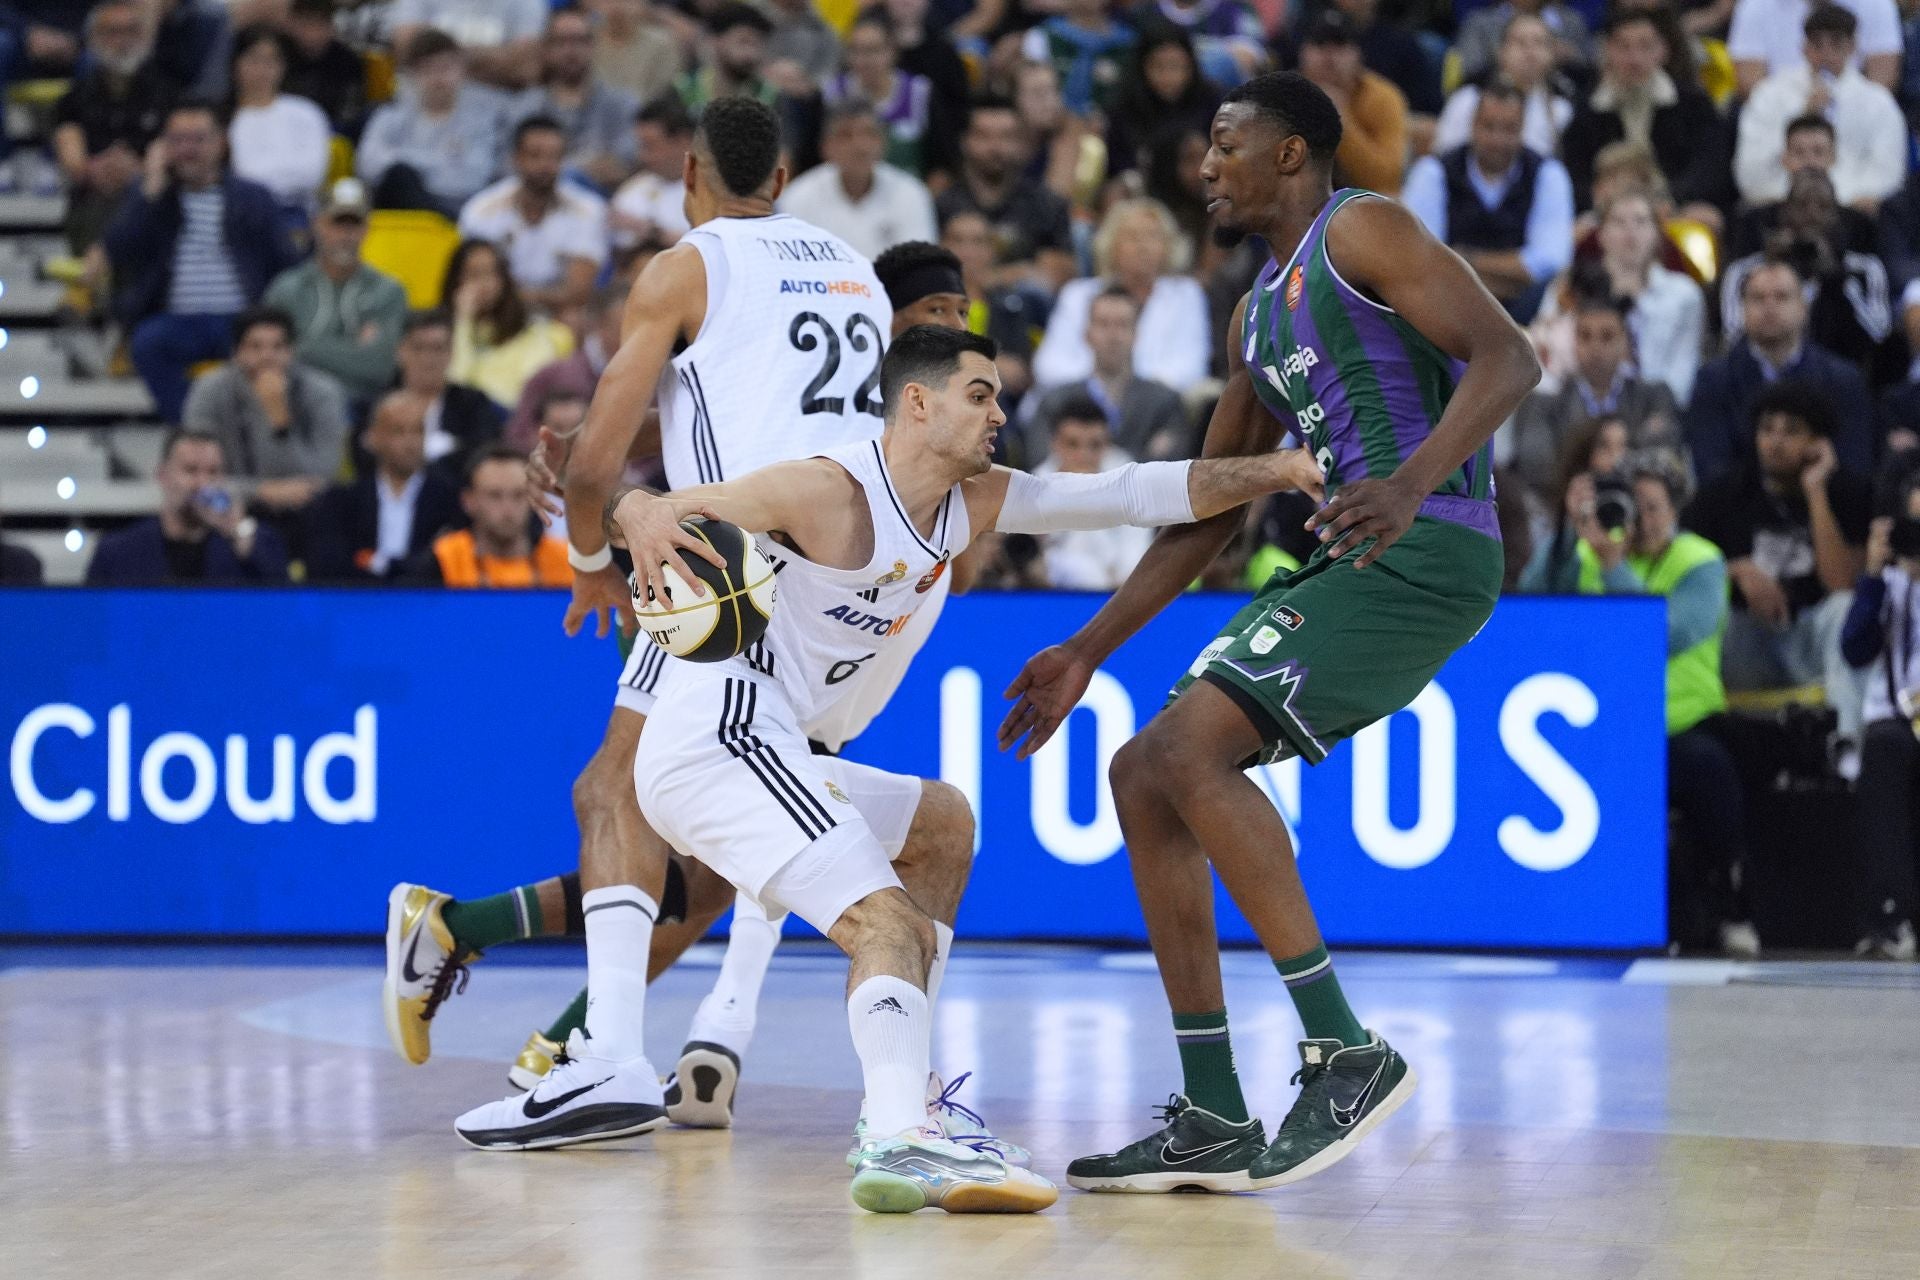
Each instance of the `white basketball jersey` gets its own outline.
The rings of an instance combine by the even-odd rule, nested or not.
[[[763,534],[758,543],[777,570],[778,600],[765,638],[732,662],[781,684],[800,723],[811,724],[857,690],[869,665],[898,646],[912,646],[925,635],[909,635],[912,616],[929,598],[971,536],[962,490],[956,485],[941,502],[930,533],[923,535],[910,521],[889,475],[878,440],[821,453],[846,468],[861,485],[873,530],[874,550],[868,564],[856,570],[819,566]]]
[[[707,317],[694,341],[673,359],[659,390],[663,456],[668,486],[675,489],[732,479],[776,462],[805,458],[881,435],[880,366],[892,321],[892,307],[869,262],[832,233],[785,214],[764,217],[713,219],[689,231],[682,239],[700,252],[707,272]]]

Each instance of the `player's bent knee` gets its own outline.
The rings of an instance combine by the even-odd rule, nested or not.
[[[870,892],[844,909],[827,933],[829,938],[850,956],[857,956],[870,947],[896,948],[905,943],[917,948],[924,963],[930,963],[938,944],[931,918],[915,904],[905,892],[895,887]]]
[[[971,860],[974,852],[975,815],[963,792],[950,784],[936,780],[924,780],[921,801],[909,843],[923,844],[928,854],[944,859]]]

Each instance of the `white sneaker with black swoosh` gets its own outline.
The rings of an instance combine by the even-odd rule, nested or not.
[[[549,1073],[528,1092],[483,1105],[460,1116],[454,1131],[471,1146],[488,1150],[522,1150],[552,1148],[628,1137],[650,1132],[668,1123],[661,1082],[645,1056],[619,1060],[598,1056],[584,1031],[575,1030]]]

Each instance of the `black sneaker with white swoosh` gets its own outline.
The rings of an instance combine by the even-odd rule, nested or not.
[[[1357,1143],[1412,1097],[1419,1080],[1411,1065],[1377,1034],[1370,1032],[1369,1044],[1349,1047],[1336,1039],[1300,1041],[1302,1068],[1293,1078],[1303,1088],[1271,1144],[1253,1163],[1250,1172],[1253,1188],[1260,1189],[1300,1181],[1329,1167],[1351,1154]]]
[[[530,1091],[468,1111],[455,1122],[456,1133],[470,1145],[487,1150],[524,1150],[566,1146],[636,1136],[664,1126],[668,1121],[661,1083],[645,1057],[617,1060],[599,1056],[583,1032],[576,1030],[548,1073]]]
[[[1249,1167],[1265,1146],[1264,1132],[1258,1118],[1236,1124],[1192,1104],[1184,1095],[1173,1095],[1156,1117],[1167,1122],[1162,1129],[1114,1153],[1083,1157],[1069,1163],[1066,1181],[1080,1190],[1158,1193],[1186,1190],[1227,1192],[1251,1190]]]

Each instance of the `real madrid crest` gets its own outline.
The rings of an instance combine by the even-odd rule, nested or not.
[[[928,591],[939,581],[945,570],[951,557],[951,551],[943,552],[937,563],[924,575],[919,579],[915,586],[915,592],[923,594]]]
[[[888,585],[901,581],[907,575],[908,567],[905,561],[896,559],[892,571],[875,579],[876,585]]]
[[[1303,291],[1303,266],[1295,265],[1290,272],[1287,282],[1285,293],[1285,304],[1289,310],[1294,309],[1299,302]]]

